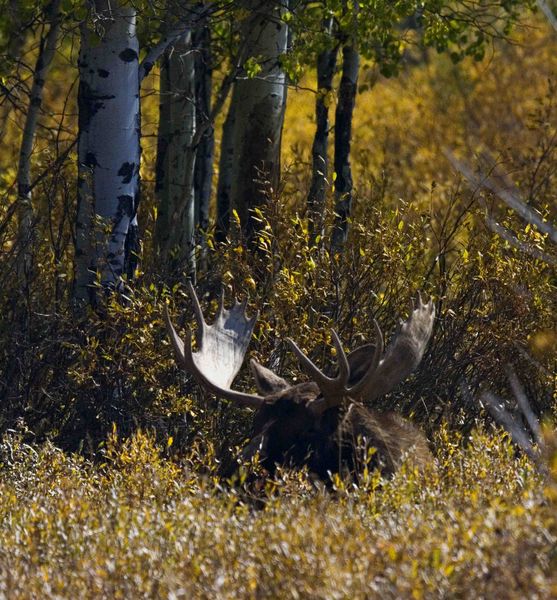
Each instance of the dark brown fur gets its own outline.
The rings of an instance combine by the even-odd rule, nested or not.
[[[255,414],[251,438],[243,452],[243,457],[248,460],[258,452],[260,463],[269,473],[273,473],[277,465],[300,467],[307,465],[309,471],[327,482],[334,473],[355,475],[365,466],[380,469],[383,474],[392,474],[399,466],[405,455],[419,468],[432,461],[425,435],[408,421],[393,413],[382,413],[370,410],[359,403],[346,401],[316,417],[307,405],[320,394],[317,384],[310,382],[287,387],[268,396],[264,404]]]

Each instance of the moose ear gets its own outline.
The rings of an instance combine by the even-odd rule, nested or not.
[[[290,385],[287,381],[277,375],[270,370],[263,366],[254,359],[250,359],[250,367],[256,382],[256,386],[260,394],[266,396],[284,389]]]
[[[374,358],[375,344],[365,344],[352,351],[347,357],[349,365],[350,378],[348,383],[351,386],[361,380],[368,370]]]

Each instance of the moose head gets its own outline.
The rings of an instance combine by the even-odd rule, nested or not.
[[[201,387],[219,396],[255,410],[251,436],[241,455],[248,461],[258,452],[261,465],[271,474],[278,465],[298,467],[306,465],[310,471],[327,482],[331,473],[356,474],[363,461],[382,470],[386,474],[394,472],[406,454],[419,467],[432,460],[425,436],[409,422],[393,412],[380,412],[366,408],[363,403],[369,404],[390,391],[413,371],[420,362],[431,334],[435,313],[433,302],[423,303],[419,294],[407,320],[400,323],[398,331],[386,350],[379,325],[374,320],[375,344],[366,344],[346,355],[336,331],[331,332],[338,363],[337,376],[329,377],[311,361],[291,339],[286,340],[310,381],[293,385],[253,359],[249,362],[259,394],[247,393],[231,389],[232,383],[242,365],[257,317],[247,318],[244,304],[236,303],[229,309],[225,309],[222,295],[217,316],[212,326],[206,323],[194,287],[188,284],[198,329],[197,352],[192,350],[192,331],[188,331],[185,342],[179,337],[166,310],[166,325],[178,364],[196,380]]]

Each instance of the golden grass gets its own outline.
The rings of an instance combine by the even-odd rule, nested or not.
[[[140,433],[123,443],[114,436],[109,440],[105,464],[93,465],[47,445],[33,450],[14,436],[3,442],[0,490],[0,594],[10,598],[386,598],[548,598],[557,591],[550,561],[555,562],[555,500],[549,493],[551,482],[544,481],[524,458],[517,458],[505,435],[476,431],[467,441],[442,432],[438,437],[437,465],[423,476],[404,468],[393,480],[381,481],[376,473],[369,473],[358,486],[337,482],[336,492],[317,491],[301,474],[286,473],[271,487],[262,508],[256,508],[234,488],[222,488],[211,475],[211,464],[205,464],[205,475],[200,470],[200,455],[190,456],[179,465],[161,457],[150,438]]]

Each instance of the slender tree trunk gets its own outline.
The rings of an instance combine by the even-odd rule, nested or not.
[[[120,289],[125,266],[126,245],[130,227],[135,217],[139,197],[140,129],[138,42],[136,32],[136,13],[133,7],[120,5],[112,0],[100,0],[95,3],[95,11],[102,15],[103,31],[98,35],[83,25],[79,63],[80,81],[78,97],[79,119],[78,164],[78,209],[76,229],[76,264],[74,299],[78,305],[88,302],[95,303],[97,277],[104,289]]]
[[[22,16],[23,8],[21,0],[9,0],[6,9],[6,16],[9,22],[9,40],[7,46],[7,54],[10,60],[15,61],[19,60],[21,56],[21,51],[25,43],[25,36],[22,30]],[[50,6],[46,7],[45,14],[49,13],[54,15],[53,7],[56,2],[52,2]],[[58,6],[57,13],[59,9],[60,2],[57,2]]]
[[[329,108],[333,79],[335,73],[338,50],[338,45],[321,52],[317,59],[317,73],[318,91],[316,101],[316,129],[312,149],[312,179],[308,199],[308,220],[310,244],[315,244],[318,238],[323,238],[325,205],[328,171]],[[330,21],[325,28],[331,33],[332,24]]]
[[[190,29],[171,48],[167,49],[161,66],[160,87],[161,92],[156,187],[159,204],[155,236],[162,267],[171,278],[179,277],[185,272],[191,276],[195,276],[195,208],[194,181],[196,150],[193,144],[196,123],[195,88],[195,59],[192,50],[192,35]]]
[[[125,257],[124,262],[124,272],[128,281],[135,277],[141,254],[141,240],[137,212],[140,200],[140,195],[138,192],[134,208],[134,213],[130,223],[127,235],[126,234],[124,253]]]
[[[350,44],[343,47],[342,75],[339,89],[338,102],[335,117],[335,151],[334,164],[336,176],[335,185],[335,197],[336,201],[335,210],[336,215],[332,236],[332,245],[331,249],[333,254],[341,251],[347,239],[348,231],[348,221],[351,215],[352,197],[352,190],[353,186],[350,159],[350,153],[353,111],[355,106],[359,68],[359,54],[354,45]]]
[[[24,66],[21,62],[21,55],[25,46],[26,34],[22,21],[22,13],[24,9],[20,0],[8,0],[7,5],[4,6],[3,23],[3,29],[4,35],[8,35],[7,39],[4,39],[2,45],[5,51],[4,59],[15,65],[19,65]],[[5,99],[0,106],[0,137],[5,136],[12,112],[17,104],[13,87],[7,82],[0,82],[0,88]],[[17,77],[20,66],[15,71]],[[45,9],[44,14],[48,13],[48,8]]]
[[[232,98],[223,127],[220,151],[219,170],[219,174],[217,190],[217,213],[215,238],[217,242],[224,242],[229,232],[230,227],[231,195],[235,151],[234,142],[235,116],[235,109],[236,105]]]
[[[31,269],[34,232],[34,212],[32,202],[31,179],[31,156],[42,103],[43,93],[46,77],[54,56],[58,40],[60,20],[60,0],[53,0],[45,10],[46,21],[50,23],[48,33],[41,40],[39,52],[35,68],[29,101],[29,106],[25,120],[20,150],[17,176],[18,210],[19,223],[18,236],[19,253],[17,262],[18,276],[21,283],[25,282]]]
[[[264,2],[260,0],[250,0],[243,3],[249,14],[243,25],[241,35],[246,42],[246,56],[255,60],[260,68],[255,77],[245,77],[236,81],[232,97],[234,121],[234,156],[232,168],[231,203],[238,211],[242,225],[249,239],[253,238],[257,228],[257,221],[253,219],[252,209],[261,206],[268,200],[269,188],[277,189],[280,176],[280,144],[286,96],[286,77],[280,63],[280,56],[286,52],[288,28],[282,19],[288,3]]]
[[[202,134],[197,148],[194,179],[194,185],[196,216],[195,220],[197,225],[199,245],[201,249],[201,263],[206,264],[207,246],[207,234],[209,227],[209,203],[210,199],[213,173],[214,145],[214,129],[212,125]],[[195,49],[195,86],[196,108],[196,130],[200,130],[205,122],[211,118],[212,70],[211,41],[210,30],[206,20],[195,30],[193,38],[193,45]]]

